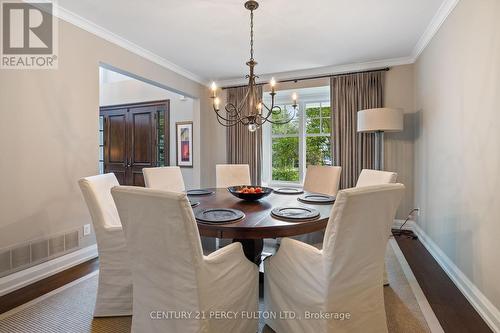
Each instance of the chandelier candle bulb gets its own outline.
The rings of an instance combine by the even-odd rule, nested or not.
[[[276,82],[274,78],[271,78],[270,84],[272,92],[274,93],[275,91]]]
[[[218,97],[215,97],[214,102],[214,106],[216,110],[219,110],[220,100]]]
[[[215,98],[216,97],[216,93],[217,87],[215,82],[212,82],[211,87],[212,92],[212,96]]]

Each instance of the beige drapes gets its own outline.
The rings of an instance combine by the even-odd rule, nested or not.
[[[249,164],[251,179],[253,185],[261,185],[262,153],[262,129],[252,132],[249,131],[247,126],[239,124],[238,125],[227,128],[227,134],[226,138],[227,148],[227,163],[234,164]],[[239,87],[235,88],[231,88],[227,90],[227,102],[236,105],[243,100],[247,90],[247,87]],[[262,96],[262,86],[256,86],[256,92],[257,96]],[[248,115],[249,111],[247,108],[242,111],[242,113]]]
[[[347,188],[355,186],[360,171],[364,168],[374,168],[374,155],[375,142],[373,133],[357,133],[357,112],[364,109],[382,107],[383,105],[383,82],[384,74],[381,70],[376,72],[362,73],[344,75],[332,76],[330,81],[331,97],[331,103],[333,112],[332,123],[332,135],[334,164],[342,167],[340,188]]]

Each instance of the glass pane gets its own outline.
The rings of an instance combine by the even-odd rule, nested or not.
[[[307,118],[306,123],[306,133],[311,134],[320,133],[320,118]]]
[[[102,161],[104,160],[104,150],[103,146],[99,146],[99,160]]]
[[[272,134],[299,134],[299,125],[298,112],[296,112],[295,117],[288,123],[280,125],[272,124]],[[281,112],[277,112],[272,114],[271,119],[272,121],[276,121],[281,122],[289,119],[293,115],[294,111],[292,106],[281,106]]]
[[[307,118],[316,117],[320,117],[320,103],[308,103],[310,104],[306,104],[306,114]]]
[[[165,146],[164,142],[165,138],[164,132],[165,134],[165,112],[163,111],[158,111],[157,124],[158,143],[157,147],[158,165],[158,166],[162,167],[166,165],[165,156]]]
[[[326,134],[330,133],[331,123],[331,119],[329,118],[323,118],[322,121],[321,128],[321,132]]]
[[[331,115],[331,109],[329,105],[330,104],[323,104],[321,110],[321,116],[324,117],[330,117]]]
[[[272,141],[272,180],[287,181],[292,181],[299,182],[299,137],[287,137],[285,138],[274,138]]]
[[[99,174],[104,174],[104,162],[99,162]]]
[[[329,136],[318,136],[314,137],[306,137],[306,165],[332,165],[331,141]]]
[[[103,135],[103,131],[99,131],[99,144],[100,146],[104,145]]]
[[[99,118],[99,130],[102,131],[103,131],[104,122],[104,118],[105,117],[101,116]]]

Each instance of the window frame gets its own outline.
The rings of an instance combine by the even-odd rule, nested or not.
[[[270,186],[280,186],[301,187],[303,184],[306,171],[307,147],[306,143],[307,137],[314,137],[331,136],[331,133],[327,134],[322,132],[319,133],[307,133],[306,122],[307,117],[306,112],[306,105],[315,104],[320,104],[320,113],[323,104],[328,104],[330,108],[330,121],[333,116],[333,112],[330,99],[310,98],[311,99],[299,100],[297,112],[298,126],[298,134],[272,134],[272,124],[268,123],[264,124],[263,129],[263,182]],[[272,180],[272,143],[274,138],[297,137],[299,138],[298,156],[299,154],[299,181],[288,181]],[[321,118],[320,123],[326,118],[321,116],[312,118],[313,119],[317,119]],[[277,104],[281,106],[289,104],[282,104]],[[322,128],[320,124],[320,130],[322,131]],[[333,155],[332,157],[332,165],[333,163]],[[330,125],[330,132],[332,129]]]

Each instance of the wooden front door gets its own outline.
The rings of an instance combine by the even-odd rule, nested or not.
[[[168,165],[168,153],[168,128],[169,100],[157,102],[141,103],[101,107],[100,114],[104,119],[104,173],[113,172],[121,185],[144,186],[142,168]]]

